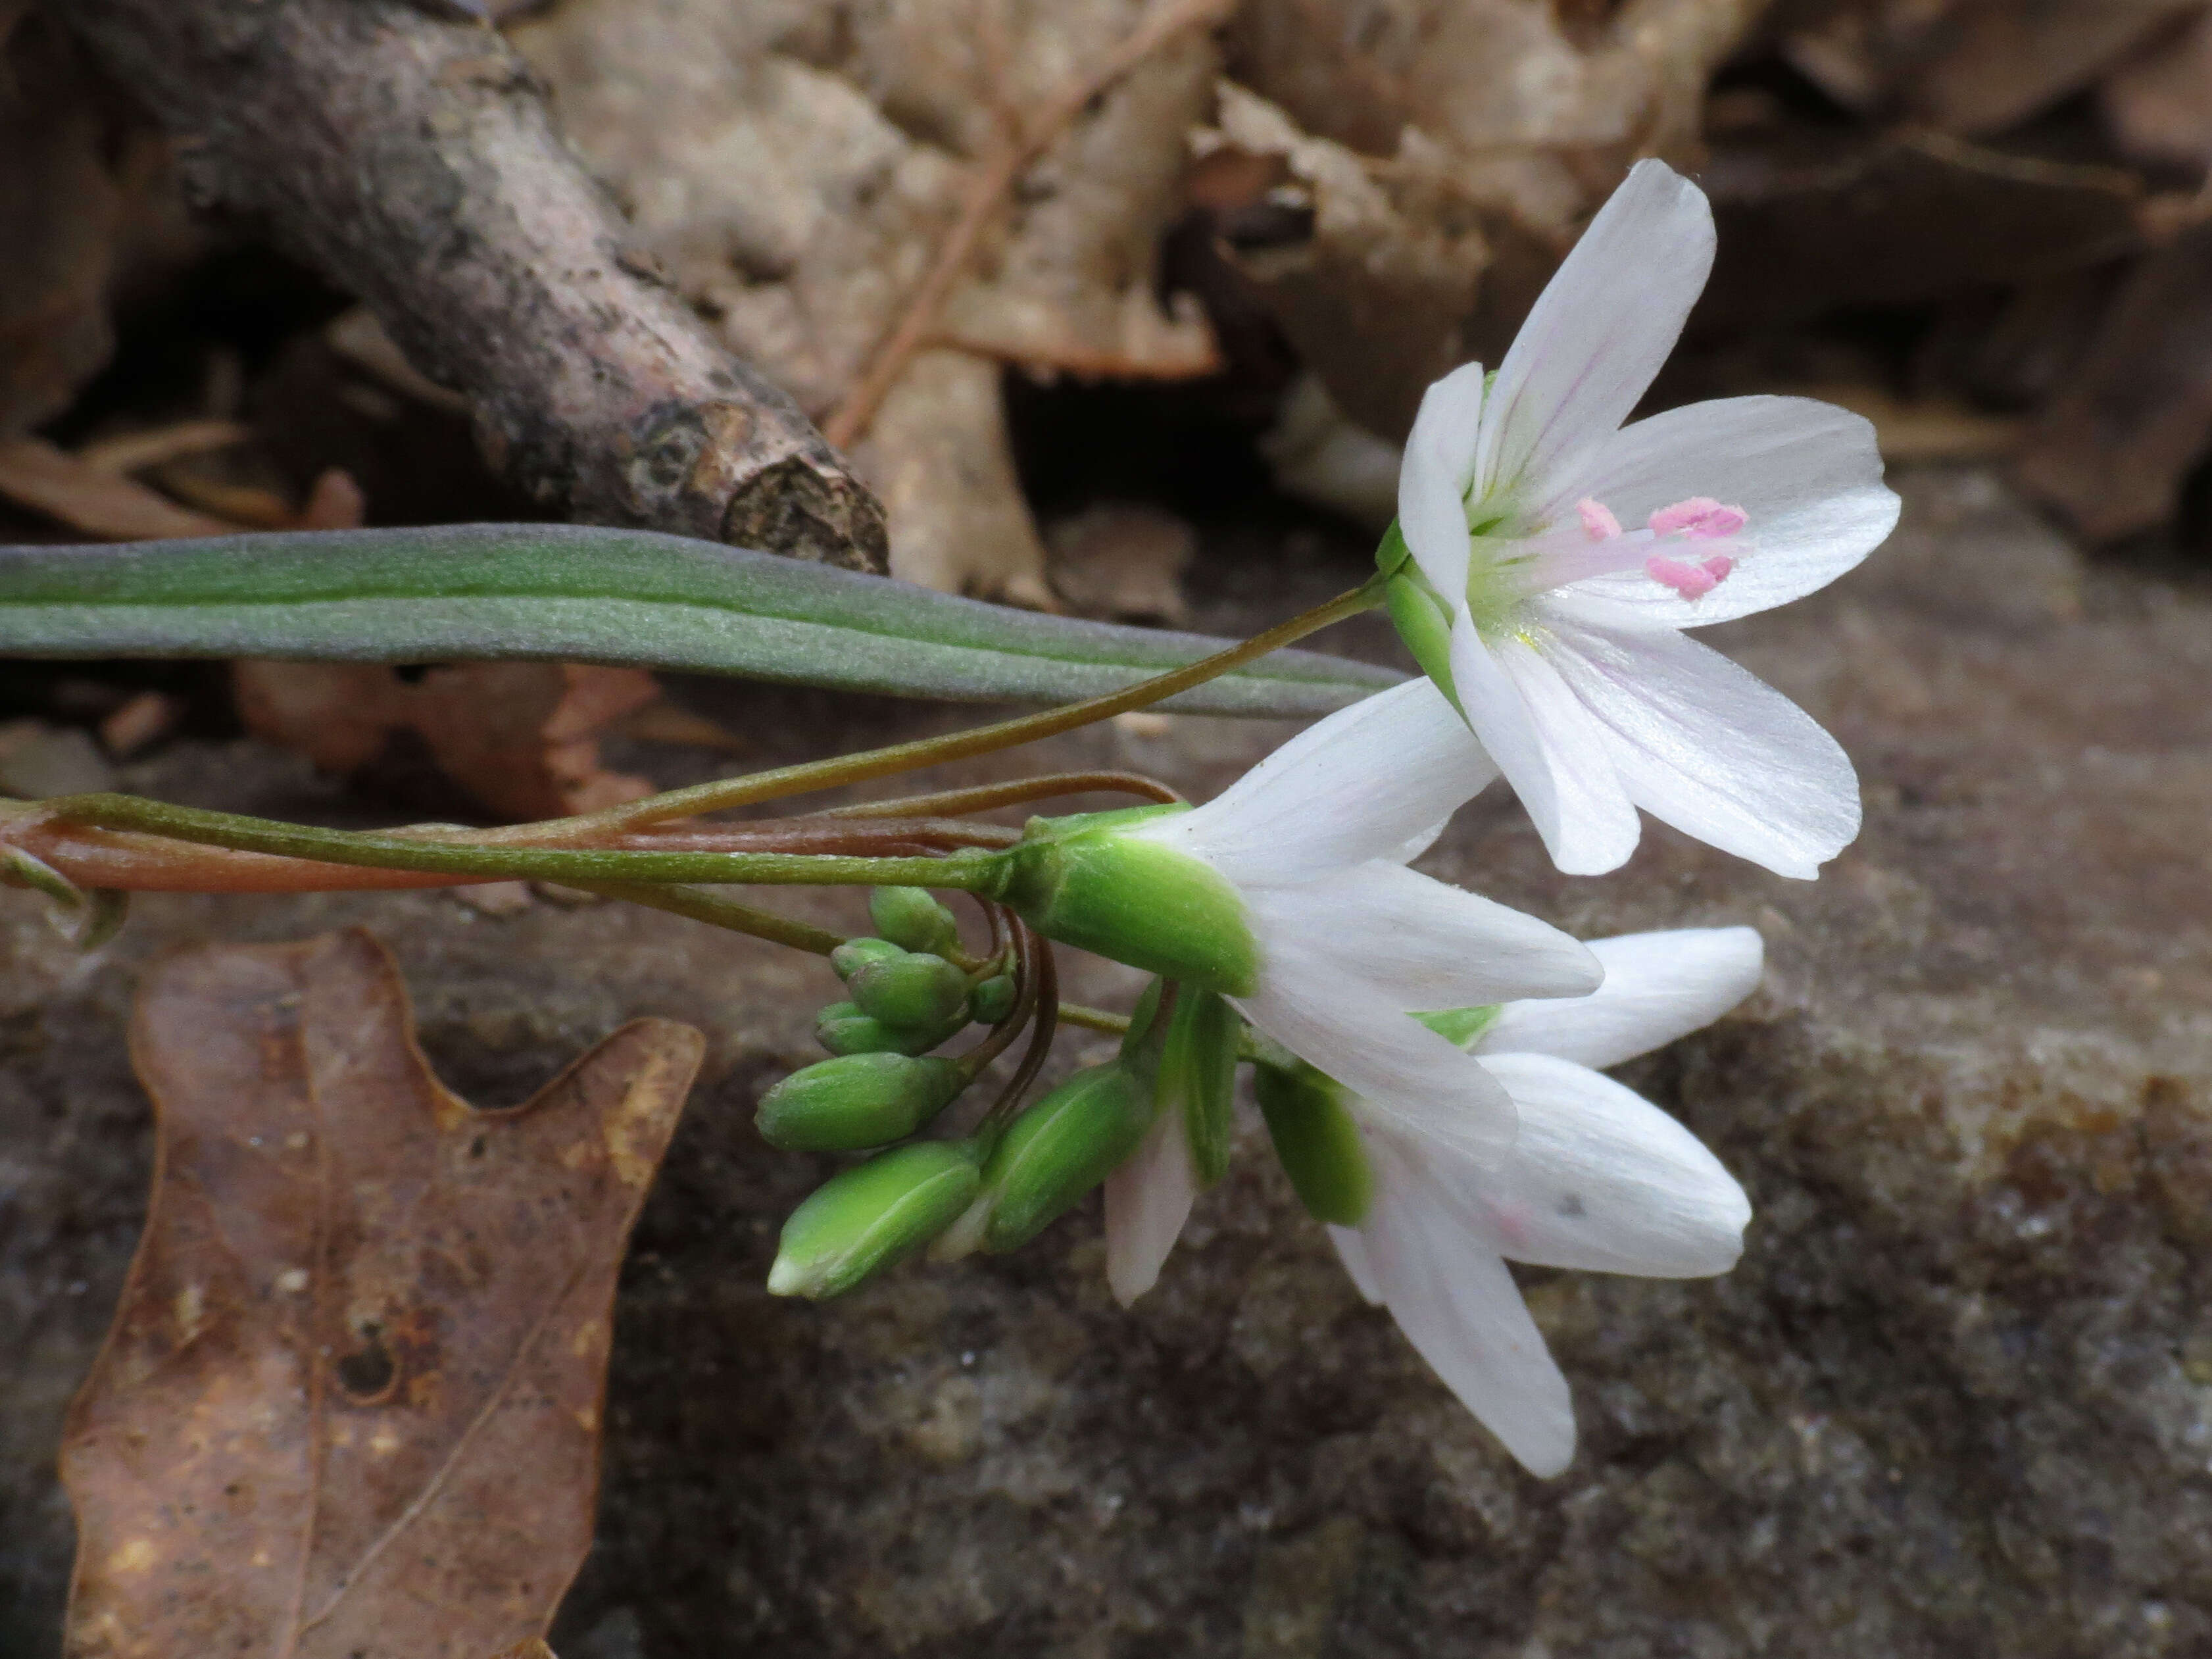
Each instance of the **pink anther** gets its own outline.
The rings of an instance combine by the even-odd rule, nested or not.
[[[1733,568],[1732,562],[1718,556],[1697,566],[1664,556],[1653,556],[1644,562],[1646,573],[1686,600],[1698,599],[1714,589]]]
[[[1602,503],[1593,498],[1584,498],[1577,503],[1577,510],[1584,530],[1591,540],[1601,542],[1619,538],[1623,532],[1615,515]]]
[[[1745,528],[1748,517],[1740,507],[1725,505],[1711,498],[1700,496],[1690,498],[1651,513],[1647,525],[1653,533],[1662,536],[1680,533],[1693,538],[1714,538],[1733,535]]]

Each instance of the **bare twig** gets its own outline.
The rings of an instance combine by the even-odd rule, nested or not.
[[[842,449],[862,435],[915,352],[929,341],[945,300],[972,257],[981,236],[1024,172],[1046,152],[1088,105],[1162,47],[1187,33],[1221,22],[1235,9],[1234,0],[1158,0],[1135,29],[1089,74],[1076,78],[1029,116],[994,139],[979,163],[957,218],[866,370],[823,425],[824,436]]]
[[[276,238],[364,299],[414,367],[468,397],[487,456],[545,508],[576,520],[659,528],[862,568],[884,568],[883,510],[781,389],[726,352],[628,246],[621,217],[560,142],[527,67],[494,33],[389,0],[73,0],[56,10],[172,132],[187,190],[198,201],[263,222]]]

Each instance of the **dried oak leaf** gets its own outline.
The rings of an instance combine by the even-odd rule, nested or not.
[[[66,1650],[71,1659],[219,1654],[235,1659],[477,1659],[543,1634],[590,1540],[611,1299],[626,1238],[672,1132],[704,1045],[690,1027],[647,1018],[623,1027],[520,1108],[478,1113],[439,1085],[417,1048],[402,981],[384,948],[358,929],[284,946],[209,946],[171,957],[143,985],[132,1025],[133,1060],[155,1103],[159,1147],[150,1216],[109,1338],[67,1420],[61,1466],[80,1528]]]

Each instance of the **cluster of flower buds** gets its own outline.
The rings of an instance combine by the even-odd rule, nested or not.
[[[938,1259],[1019,1249],[1129,1162],[1157,1125],[1173,1128],[1209,1185],[1227,1166],[1233,1078],[1245,1027],[1218,994],[1156,979],[1139,1002],[1114,1058],[1079,1070],[1024,1108],[1013,1091],[968,1133],[957,1138],[909,1140],[839,1173],[807,1198],[788,1218],[769,1284],[772,1291],[819,1298],[842,1293],[927,1245]],[[773,1145],[798,1150],[852,1151],[884,1146],[923,1129],[967,1085],[993,1048],[957,1060],[885,1048],[846,1054],[792,1074],[763,1097],[758,1121]],[[852,940],[832,957],[866,1013],[825,1016],[825,1024],[873,1018],[896,1030],[902,1022],[863,1003],[863,978],[884,965],[923,956],[957,969],[951,957],[905,948],[923,942],[957,951],[957,939],[921,936],[925,900],[950,929],[951,917],[925,895],[891,896],[888,889],[876,906],[878,926],[900,940]],[[941,1030],[952,1004],[917,1001],[927,1024],[903,1005],[887,1011],[914,1030]],[[1012,991],[1003,994],[1007,1018],[1018,1015]]]

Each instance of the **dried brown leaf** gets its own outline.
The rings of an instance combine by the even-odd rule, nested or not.
[[[611,1300],[624,1242],[676,1122],[704,1045],[690,1027],[645,1019],[617,1031],[522,1107],[477,1113],[441,1086],[422,1060],[397,969],[372,937],[356,930],[291,945],[205,947],[170,958],[143,987],[132,1028],[133,1060],[155,1103],[159,1147],[151,1212],[107,1343],[70,1412],[62,1459],[81,1538],[66,1649],[72,1659],[224,1654],[240,1659],[476,1659],[541,1635],[589,1542]]]
[[[653,787],[646,779],[606,770],[599,763],[598,734],[609,725],[652,702],[659,692],[650,673],[629,668],[521,662],[466,663],[438,667],[411,685],[380,665],[251,661],[234,665],[234,691],[243,722],[258,737],[307,755],[320,769],[343,775],[375,760],[398,731],[418,732],[443,771],[489,811],[510,818],[550,817],[596,810],[650,793]]]
[[[2081,362],[2043,412],[2015,469],[2018,480],[2029,493],[2065,514],[2084,534],[2097,539],[2115,538],[2153,528],[2174,511],[2187,473],[2212,447],[2212,224],[2200,224],[2142,261],[2122,286]]]
[[[1051,580],[1055,592],[1078,614],[1166,625],[1181,625],[1188,620],[1188,607],[1181,586],[1181,576],[1196,552],[1196,536],[1187,521],[1156,508],[1133,503],[1103,502],[1052,526],[1048,537]]]
[[[134,479],[97,468],[40,438],[27,435],[0,441],[0,495],[89,535],[119,540],[175,538],[231,533],[239,523],[181,507]]]
[[[2098,94],[2107,123],[2122,151],[2138,161],[2212,167],[2212,9],[2190,18],[2178,31],[2155,38],[2104,81]]]

